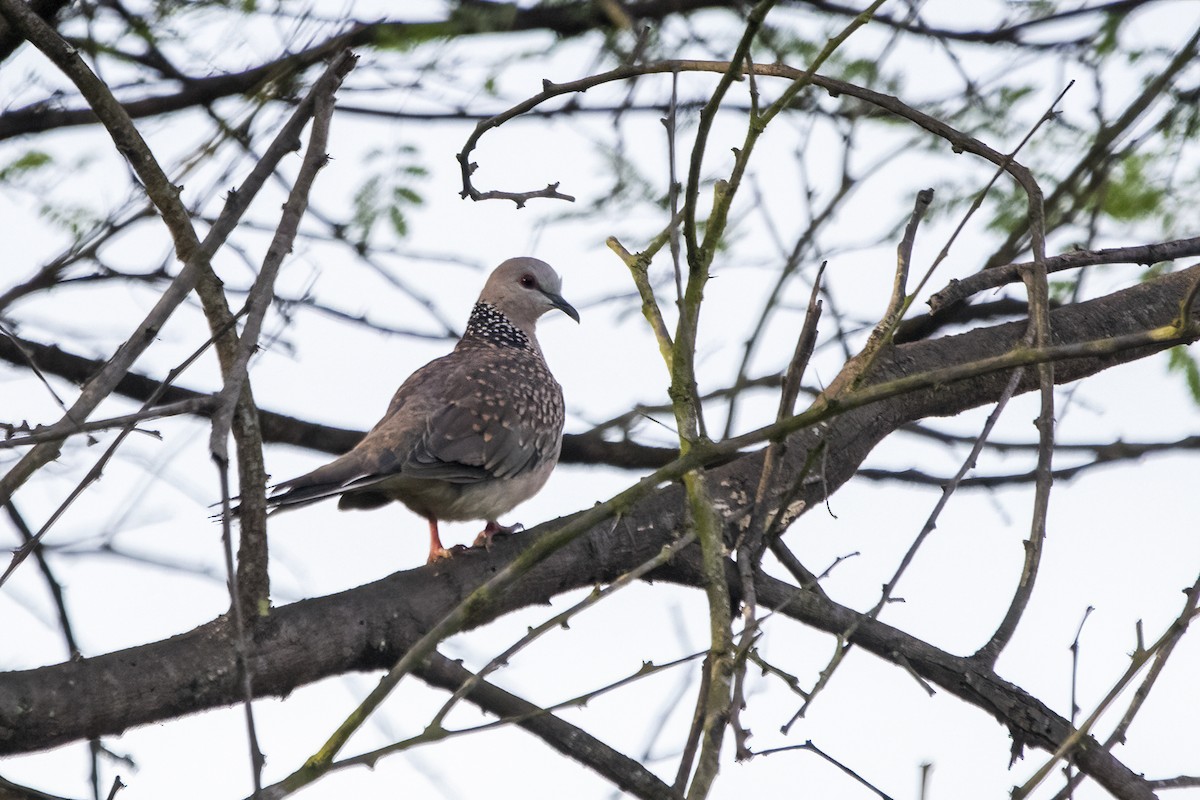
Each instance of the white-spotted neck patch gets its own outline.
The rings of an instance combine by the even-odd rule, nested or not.
[[[529,337],[494,306],[488,303],[478,302],[473,308],[462,340],[472,339],[485,342],[498,346],[532,350]]]

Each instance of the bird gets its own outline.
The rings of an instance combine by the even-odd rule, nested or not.
[[[548,263],[528,256],[505,260],[491,272],[471,312],[465,331],[452,351],[417,370],[397,389],[384,415],[354,448],[325,466],[275,485],[266,501],[272,510],[284,510],[338,495],[338,509],[374,509],[396,500],[429,522],[429,564],[453,555],[441,542],[438,521],[484,520],[486,524],[474,544],[490,546],[494,535],[514,532],[520,525],[502,526],[497,519],[541,490],[559,460],[565,416],[562,389],[549,370],[534,331],[538,318],[555,309],[580,322],[578,311],[562,297],[561,278]]]

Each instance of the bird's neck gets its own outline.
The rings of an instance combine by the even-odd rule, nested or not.
[[[492,304],[480,301],[474,306],[461,342],[465,344],[486,344],[499,347],[508,347],[533,351],[540,354],[540,349],[532,331],[526,331],[516,325],[505,315]]]

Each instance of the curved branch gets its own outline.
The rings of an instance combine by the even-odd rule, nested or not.
[[[399,41],[417,42],[442,37],[543,30],[565,37],[612,28],[612,21],[598,4],[588,1],[521,8],[513,4],[475,0],[458,4],[460,8],[442,20],[418,23],[398,21],[358,23],[343,33],[328,38],[312,46],[242,71],[199,78],[186,78],[180,90],[122,103],[126,113],[135,119],[162,115],[206,105],[225,97],[251,94],[275,81],[287,86],[289,78],[347,48],[379,46],[392,47]],[[99,122],[91,107],[63,109],[55,107],[56,100],[34,104],[0,114],[0,141],[23,135]],[[623,4],[630,18],[653,20],[701,9],[726,6],[716,0],[647,0]],[[5,57],[3,47],[14,47],[22,41],[0,16],[0,61]],[[64,3],[39,1],[33,4],[36,12],[43,6],[51,13]]]
[[[910,106],[894,96],[783,64],[745,64],[745,72],[758,76],[781,78],[818,86],[834,97],[843,95],[855,98],[915,124],[929,133],[946,141],[955,153],[968,152],[984,159],[1010,174],[1028,194],[1040,196],[1036,183],[1027,169],[1007,155],[997,151],[978,139],[956,129],[944,121]],[[730,62],[705,60],[674,59],[641,64],[630,64],[576,80],[557,84],[543,79],[543,90],[499,114],[479,122],[456,157],[459,162],[462,182],[461,196],[479,198],[489,194],[478,189],[471,179],[479,165],[469,159],[484,133],[525,114],[548,100],[561,96],[585,92],[597,86],[652,74],[675,74],[687,72],[727,74],[731,68]]]

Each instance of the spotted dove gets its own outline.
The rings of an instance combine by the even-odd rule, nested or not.
[[[579,314],[561,295],[561,279],[546,262],[523,256],[502,262],[490,275],[472,311],[464,335],[451,353],[433,361],[413,373],[396,392],[385,415],[351,451],[314,471],[276,485],[267,503],[278,509],[303,505],[337,494],[340,509],[371,509],[397,500],[428,521],[430,534],[429,563],[451,555],[439,539],[438,520],[486,520],[486,526],[475,544],[488,544],[495,533],[515,530],[498,524],[497,518],[540,491],[559,459],[564,421],[563,391],[548,369],[535,335],[536,320],[549,310],[557,308],[579,322]]]

